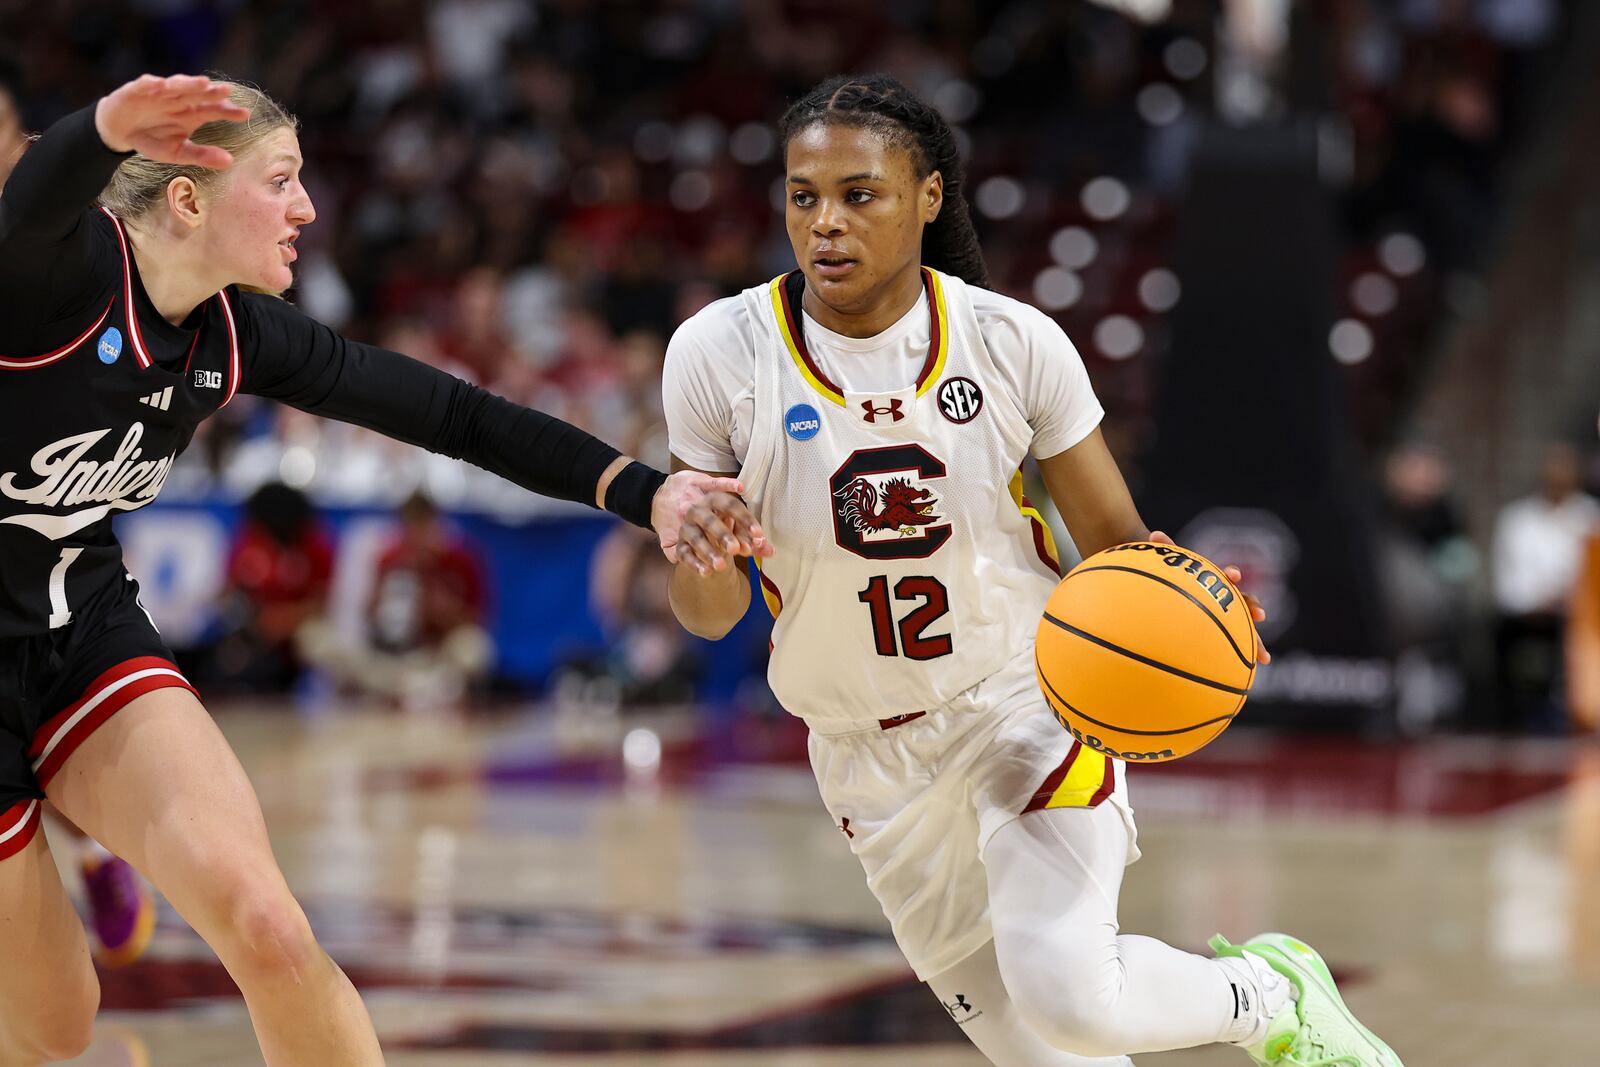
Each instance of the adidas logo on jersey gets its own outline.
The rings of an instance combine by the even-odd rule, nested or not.
[[[165,411],[169,409],[173,391],[173,387],[169,386],[164,389],[138,399],[140,403],[149,406]]]

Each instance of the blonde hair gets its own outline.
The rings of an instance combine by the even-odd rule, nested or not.
[[[187,177],[202,191],[213,186],[222,172],[198,165],[178,165],[155,161],[136,153],[121,163],[99,198],[99,203],[124,220],[138,219],[165,196],[168,185],[176,178]],[[281,105],[258,87],[234,81],[229,97],[231,102],[249,110],[251,116],[242,122],[214,121],[200,126],[189,138],[198,144],[221,147],[237,158],[280,128],[298,129],[298,120]],[[229,80],[219,75],[212,75],[218,80]]]

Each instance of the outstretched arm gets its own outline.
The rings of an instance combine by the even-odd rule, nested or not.
[[[655,529],[666,551],[677,544],[682,516],[713,492],[737,491],[738,482],[687,472],[672,478],[627,457],[607,443],[555,417],[516,404],[402,354],[349,340],[277,298],[245,293],[237,298],[243,391],[275,399],[319,415],[362,426],[451,457],[466,460],[542,495],[604,507],[638,526]]]

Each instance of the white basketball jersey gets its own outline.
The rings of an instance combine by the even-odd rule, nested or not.
[[[937,707],[999,669],[1031,644],[1044,603],[1058,580],[1058,563],[1048,529],[1021,493],[1020,468],[1034,435],[984,344],[966,285],[959,279],[924,268],[923,277],[931,324],[929,352],[917,380],[896,391],[859,394],[836,387],[806,350],[800,304],[804,280],[798,271],[742,293],[756,335],[755,420],[741,476],[751,505],[777,552],[762,565],[762,591],[776,617],[768,680],[786,710],[820,724],[866,724]]]

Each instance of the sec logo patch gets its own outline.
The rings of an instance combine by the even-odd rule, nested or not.
[[[820,431],[820,417],[815,408],[808,404],[797,404],[788,409],[784,417],[785,432],[792,438],[799,441],[806,441],[815,437]]]
[[[964,424],[973,420],[981,411],[983,404],[983,395],[977,384],[964,376],[947,379],[940,387],[937,396],[938,407],[945,418],[955,424]]]

